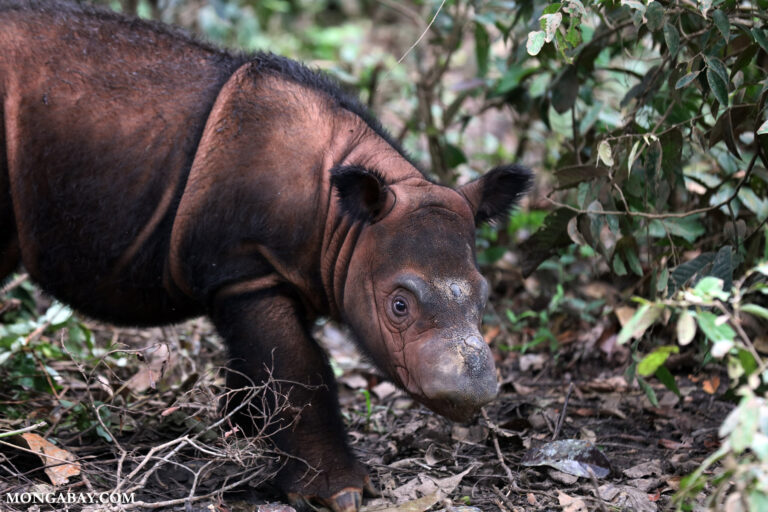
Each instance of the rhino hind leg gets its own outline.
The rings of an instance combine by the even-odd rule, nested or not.
[[[249,406],[241,409],[235,420],[245,433],[265,435],[283,452],[289,455],[274,481],[294,504],[302,507],[325,506],[336,512],[356,512],[361,506],[363,489],[368,487],[367,471],[355,458],[346,442],[346,436],[337,400],[335,379],[323,349],[312,339],[306,314],[301,302],[286,285],[278,285],[268,289],[226,297],[223,293],[214,300],[212,319],[229,346],[229,369],[227,387],[231,390],[269,382],[268,391],[253,398]],[[230,397],[225,409],[239,406],[245,391],[236,397]]]
[[[0,102],[0,284],[18,267],[20,260],[19,247],[10,191],[10,182],[5,139],[3,106]]]

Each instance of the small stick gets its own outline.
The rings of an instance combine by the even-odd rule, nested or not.
[[[10,437],[16,435],[32,431],[39,428],[47,425],[46,421],[42,421],[30,426],[15,430],[6,432],[0,432],[0,438]]]
[[[511,485],[515,486],[514,477],[510,469],[506,464],[498,441],[498,437],[495,430],[491,428],[491,435],[496,453],[498,460],[504,470],[509,481]],[[482,415],[486,422],[490,425],[492,424],[489,419],[485,410],[486,409],[482,409]]]
[[[0,295],[4,295],[6,294],[20,285],[28,279],[29,275],[25,273],[20,275],[15,279],[10,282],[1,288],[0,289]]]
[[[562,425],[566,416],[569,399],[574,388],[573,382],[571,380],[568,391],[565,398],[563,406],[554,431],[552,441],[557,440],[562,427]]]
[[[595,475],[591,468],[587,467],[587,470],[590,476],[590,479],[596,495],[596,498],[599,504],[601,512],[608,512],[603,498],[600,496],[598,483]]]

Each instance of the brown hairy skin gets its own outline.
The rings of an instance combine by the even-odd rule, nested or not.
[[[453,419],[467,419],[496,395],[495,369],[478,329],[488,290],[474,260],[474,232],[477,222],[502,219],[529,186],[530,172],[517,166],[500,167],[457,190],[430,183],[360,104],[326,78],[290,60],[268,54],[237,56],[196,41],[167,27],[65,3],[0,1],[0,281],[21,264],[45,290],[88,315],[121,324],[157,325],[207,313],[227,342],[231,356],[229,384],[236,388],[273,377],[286,383],[291,405],[271,428],[277,446],[294,456],[275,481],[296,502],[316,501],[335,510],[358,510],[367,475],[347,446],[333,376],[325,354],[309,334],[313,319],[322,314],[350,325],[362,350],[395,382],[432,409]],[[244,416],[240,424],[246,431],[255,426]]]

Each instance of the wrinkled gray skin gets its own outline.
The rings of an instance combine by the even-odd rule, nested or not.
[[[390,190],[398,199],[390,213],[363,231],[357,245],[364,247],[375,240],[376,253],[385,257],[371,258],[358,251],[351,256],[349,275],[368,278],[348,279],[346,320],[360,338],[367,340],[366,347],[375,362],[413,396],[428,407],[453,420],[464,421],[474,416],[480,408],[497,396],[497,381],[492,355],[479,330],[488,294],[488,285],[476,268],[473,242],[475,222],[469,203],[459,192],[433,185],[427,200],[423,194],[414,194],[408,185],[395,185]]]

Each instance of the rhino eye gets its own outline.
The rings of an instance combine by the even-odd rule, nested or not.
[[[392,309],[395,315],[400,316],[405,316],[408,312],[408,306],[406,301],[401,297],[396,297],[392,303]]]

